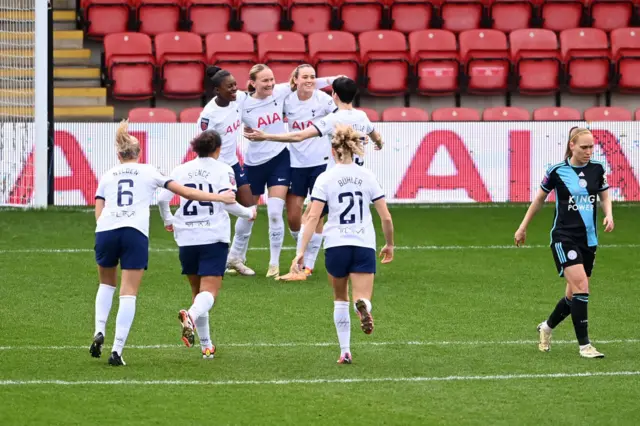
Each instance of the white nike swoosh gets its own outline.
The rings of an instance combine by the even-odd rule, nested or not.
[[[238,175],[241,177],[242,177],[246,176],[243,174]]]

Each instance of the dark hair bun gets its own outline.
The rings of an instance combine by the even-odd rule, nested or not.
[[[221,72],[221,68],[216,66],[208,66],[206,70],[206,74],[209,78],[213,78],[220,70]]]

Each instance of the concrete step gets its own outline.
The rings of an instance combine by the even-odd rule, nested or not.
[[[101,87],[101,73],[99,68],[91,67],[92,68],[82,67],[65,67],[59,66],[54,68],[54,87]],[[28,87],[33,87],[34,70],[31,68],[6,68],[0,70],[0,88],[6,89]]]
[[[98,122],[112,122],[114,119],[114,108],[111,106],[98,106],[88,107],[54,107],[54,119],[59,122],[70,121],[82,121],[87,122],[91,121]],[[0,119],[14,117],[22,117],[29,118],[33,117],[33,106],[26,107],[0,107]]]
[[[106,88],[84,88],[54,88],[54,105],[63,107],[72,106],[78,107],[83,106],[106,106]],[[20,105],[29,106],[33,104],[34,100],[34,88],[22,88],[20,89],[0,89],[0,103],[4,105]]]
[[[54,65],[90,65],[91,61],[91,49],[54,49]],[[18,50],[0,50],[0,65],[15,68],[24,68],[33,67],[34,54],[33,50],[24,49]]]
[[[75,9],[77,0],[53,0],[52,2],[53,8],[54,10]],[[31,2],[33,0],[22,0]]]
[[[54,31],[54,49],[79,49],[83,48],[84,36],[82,30],[72,30],[70,31]],[[32,31],[24,31],[20,32],[0,32],[0,43],[7,47],[30,47],[34,44],[35,33]]]
[[[12,32],[21,31],[28,32],[34,30],[35,14],[33,11],[25,10],[6,10],[0,10],[0,32]],[[76,14],[76,10],[53,10],[54,30],[77,30]]]

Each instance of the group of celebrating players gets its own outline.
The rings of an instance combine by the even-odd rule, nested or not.
[[[235,78],[227,71],[211,66],[207,71],[216,95],[205,107],[197,123],[201,132],[190,144],[198,158],[176,167],[168,178],[161,174],[152,166],[138,163],[140,143],[127,132],[127,122],[121,123],[115,136],[119,164],[101,178],[96,195],[96,254],[100,283],[95,300],[95,330],[90,354],[100,358],[116,284],[118,262],[122,271],[114,341],[108,363],[114,366],[125,365],[122,354],[135,314],[136,296],[148,259],[149,206],[158,187],[158,205],[166,230],[172,232],[179,249],[179,261],[192,289],[192,307],[180,311],[181,337],[187,347],[193,347],[197,333],[204,358],[214,358],[216,349],[209,332],[209,314],[219,293],[225,272],[251,276],[256,273],[246,265],[246,255],[259,200],[267,188],[266,202],[269,227],[270,259],[266,276],[286,280],[303,280],[312,273],[323,238],[326,269],[334,290],[334,319],[340,350],[339,364],[351,364],[349,282],[351,282],[353,306],[365,334],[371,334],[374,328],[371,303],[376,265],[376,237],[369,205],[373,204],[380,217],[386,245],[381,249],[382,264],[394,260],[394,233],[392,219],[376,176],[363,166],[364,145],[370,138],[379,150],[384,143],[365,113],[351,106],[358,90],[355,81],[342,76],[317,79],[312,65],[301,65],[293,70],[290,83],[275,84],[273,73],[266,65],[258,64],[251,68],[247,91],[238,90]],[[603,357],[589,342],[587,331],[588,284],[597,245],[594,238],[596,214],[594,194],[599,194],[605,211],[606,231],[614,229],[603,164],[592,161],[593,137],[587,129],[572,129],[564,162],[549,169],[540,190],[515,236],[517,246],[524,242],[527,225],[552,190],[556,190],[558,201],[551,244],[560,275],[567,280],[566,294],[548,320],[539,325],[540,350],[549,351],[552,329],[568,315],[572,315],[582,357]],[[286,206],[289,229],[298,246],[290,272],[281,277],[279,267],[285,229],[283,214]],[[242,166],[236,154],[238,132],[242,127],[249,142]],[[584,195],[579,208],[592,207],[591,216],[570,208],[576,195]],[[168,205],[174,194],[180,195],[180,205],[173,215]],[[229,213],[238,217],[232,242]],[[320,90],[329,86],[333,89],[331,97]],[[303,213],[305,201],[310,194],[311,202]]]

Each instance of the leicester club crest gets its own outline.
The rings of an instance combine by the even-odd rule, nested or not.
[[[202,118],[200,124],[201,129],[202,131],[206,131],[208,128],[209,123],[209,119],[207,118]]]

